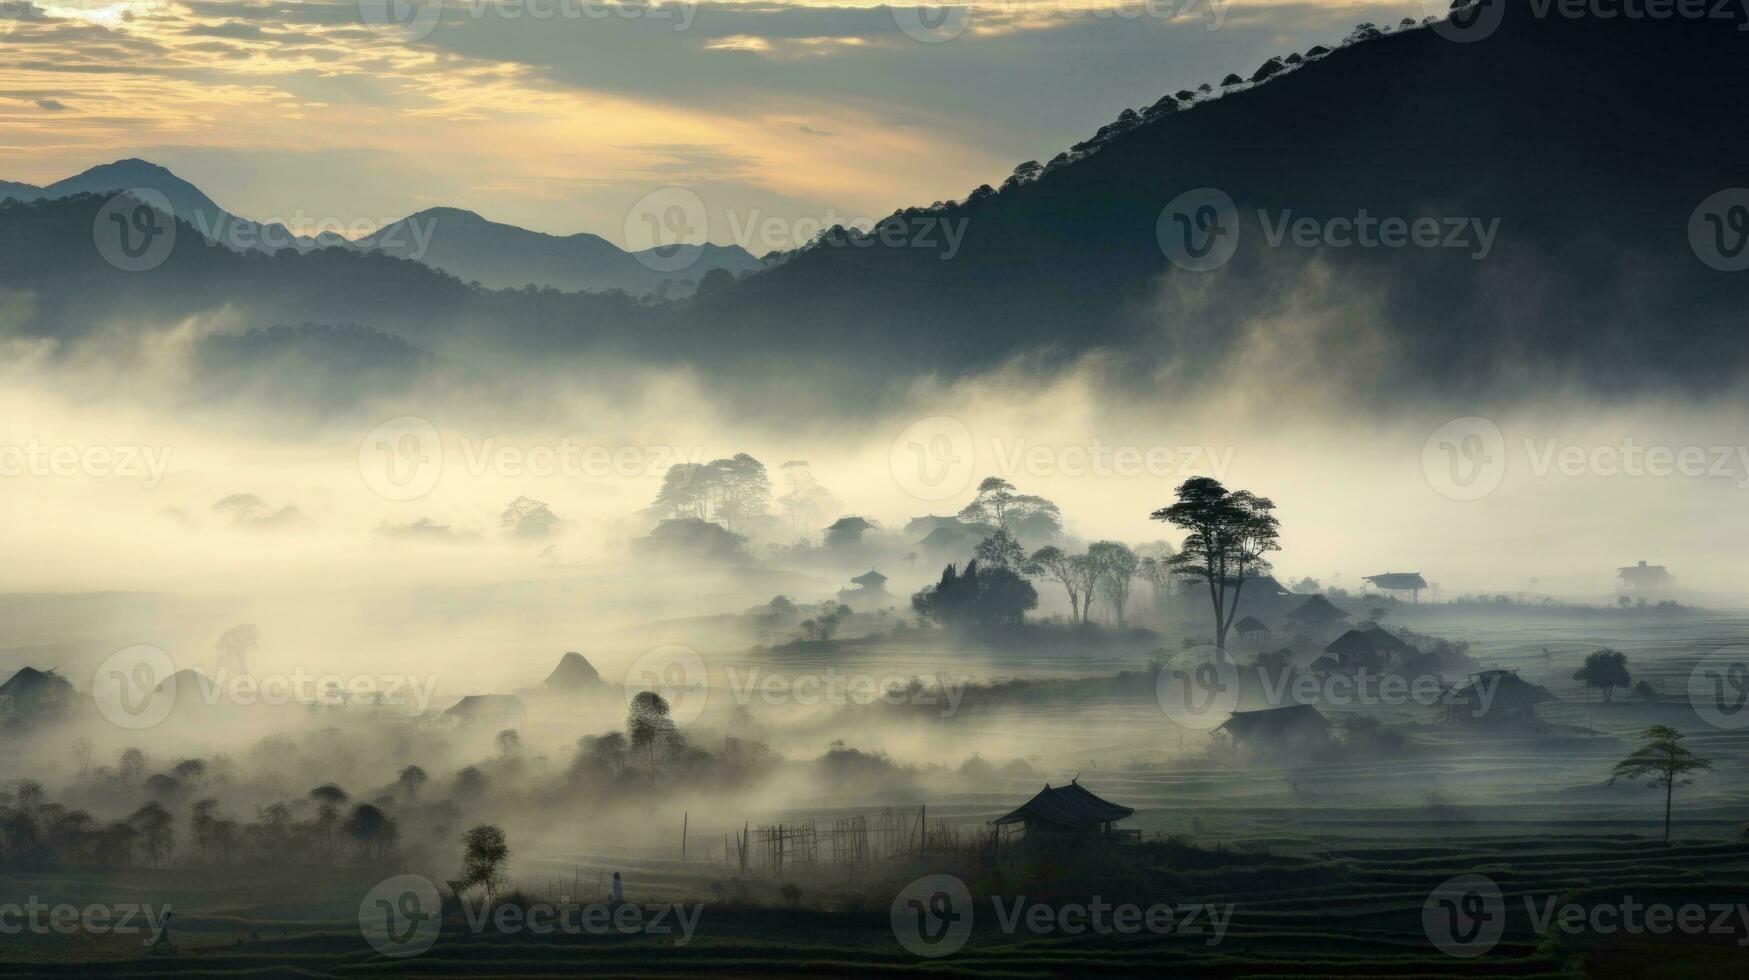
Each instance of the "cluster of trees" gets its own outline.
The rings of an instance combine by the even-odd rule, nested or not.
[[[700,783],[736,784],[772,770],[780,758],[763,742],[728,735],[714,754],[690,742],[673,722],[670,703],[657,692],[647,691],[636,694],[629,705],[625,730],[581,738],[567,775],[568,786],[578,795],[599,800],[609,791],[634,794],[657,788],[664,779]]]
[[[1133,582],[1138,576],[1151,584],[1157,606],[1167,593],[1169,582],[1164,570],[1171,554],[1169,546],[1155,546],[1161,554],[1141,555],[1134,549],[1116,541],[1100,541],[1092,543],[1083,554],[1071,554],[1055,546],[1041,548],[1026,559],[1025,567],[1028,574],[1053,580],[1063,586],[1070,603],[1072,621],[1089,623],[1095,599],[1104,598],[1110,605],[1120,628],[1127,624],[1126,611]]]
[[[1075,623],[1089,623],[1097,600],[1108,604],[1119,628],[1125,626],[1133,584],[1138,577],[1151,585],[1157,606],[1169,593],[1174,575],[1203,585],[1207,590],[1214,615],[1214,644],[1223,650],[1246,582],[1271,570],[1266,555],[1279,549],[1279,523],[1271,500],[1244,490],[1230,491],[1214,478],[1195,477],[1176,487],[1176,502],[1150,515],[1187,533],[1177,551],[1164,541],[1138,550],[1117,541],[1096,541],[1079,555],[1050,544],[1028,555],[1011,528],[1029,519],[1060,533],[1060,517],[1055,504],[1041,498],[1019,495],[1007,481],[991,477],[980,485],[977,499],[962,513],[996,529],[977,546],[974,559],[963,570],[949,564],[938,582],[913,596],[913,608],[926,620],[949,626],[972,629],[1020,623],[1026,610],[1036,608],[1037,596],[1026,577],[1049,579],[1064,587]]]
[[[745,531],[756,518],[768,515],[772,486],[764,464],[744,452],[732,457],[713,460],[707,463],[679,463],[671,465],[648,512],[657,519],[691,518],[718,524],[732,532]]]
[[[1027,610],[1036,608],[1038,599],[1036,590],[1023,576],[1012,568],[999,564],[980,565],[980,559],[973,559],[961,570],[951,564],[945,568],[938,582],[914,594],[912,598],[912,607],[922,619],[945,627],[974,632],[1021,625]]]
[[[350,801],[345,791],[329,783],[314,789],[302,799],[261,807],[257,820],[245,823],[224,815],[217,797],[203,797],[190,805],[185,825],[187,858],[198,864],[230,864],[243,857],[253,864],[340,864],[353,859],[378,862],[390,857],[399,838],[398,823],[380,805]],[[103,867],[163,866],[176,855],[178,840],[175,811],[158,800],[149,801],[121,820],[101,824],[86,811],[48,800],[42,784],[27,779],[0,790],[0,867],[98,866]]]

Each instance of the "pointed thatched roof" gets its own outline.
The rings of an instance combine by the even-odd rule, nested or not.
[[[53,668],[43,672],[27,666],[20,669],[0,687],[0,698],[8,698],[13,705],[28,711],[58,706],[70,700],[73,693],[71,684],[63,678],[53,673]]]
[[[1269,628],[1254,616],[1246,616],[1237,622],[1233,628],[1241,635],[1269,632]]]
[[[1312,596],[1289,613],[1283,618],[1311,626],[1325,625],[1349,618],[1350,614],[1329,602],[1322,594]]]
[[[473,695],[463,697],[460,702],[446,710],[440,717],[465,723],[499,723],[526,717],[526,709],[521,699],[513,695]]]
[[[1109,802],[1078,785],[1078,781],[1072,780],[1068,786],[1053,788],[1048,784],[1037,794],[1023,805],[995,820],[993,824],[1002,825],[1024,822],[1048,824],[1057,827],[1076,830],[1092,830],[1101,825],[1126,818],[1135,813],[1134,809]]]
[[[567,690],[580,690],[601,686],[603,681],[596,669],[579,652],[566,652],[556,667],[543,682],[543,686],[550,689]]]

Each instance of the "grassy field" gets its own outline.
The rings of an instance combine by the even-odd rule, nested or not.
[[[673,937],[474,934],[452,909],[435,944],[420,956],[390,960],[367,947],[356,928],[357,903],[368,883],[235,881],[188,886],[174,873],[7,880],[6,891],[72,901],[93,889],[175,904],[177,953],[143,956],[136,937],[9,937],[0,952],[0,969],[6,976],[434,976],[676,976],[863,975],[881,973],[1025,977],[1172,974],[1196,976],[1495,976],[1728,977],[1749,972],[1748,936],[1737,919],[1730,934],[1665,936],[1539,930],[1523,900],[1599,904],[1630,895],[1640,902],[1734,904],[1749,894],[1749,844],[1685,837],[1668,846],[1636,836],[1542,835],[1474,837],[1442,843],[1303,834],[1242,843],[1226,851],[1136,850],[1122,871],[1095,883],[1077,861],[1049,861],[979,870],[958,869],[973,883],[978,919],[967,946],[942,960],[919,960],[895,942],[881,896],[924,864],[871,871],[842,889],[784,904],[764,881],[726,899],[698,891],[703,907],[696,936],[682,945]],[[1056,903],[1081,900],[1102,892],[1107,900],[1233,905],[1229,931],[1216,945],[1205,935],[1072,936],[1003,933],[989,910],[987,894]],[[1497,883],[1505,902],[1505,927],[1496,946],[1472,960],[1448,956],[1428,941],[1421,912],[1430,892],[1457,874],[1483,874]]]

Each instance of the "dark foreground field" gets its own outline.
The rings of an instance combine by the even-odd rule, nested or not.
[[[1684,838],[1669,845],[1635,836],[1474,837],[1455,842],[1282,839],[1210,851],[1166,843],[1128,849],[1113,861],[1060,859],[958,872],[973,889],[975,922],[969,944],[951,956],[923,960],[899,946],[889,923],[889,897],[915,875],[950,869],[913,866],[840,874],[831,899],[781,898],[775,882],[698,881],[703,910],[694,937],[475,934],[452,906],[433,947],[419,955],[394,960],[368,947],[357,926],[359,900],[372,883],[257,879],[242,873],[195,887],[176,871],[95,877],[12,875],[5,892],[73,903],[94,892],[175,906],[175,953],[144,955],[139,936],[8,935],[0,952],[0,976],[683,976],[844,976],[897,973],[955,976],[1486,976],[1749,977],[1749,926],[1736,906],[1749,898],[1749,843]],[[990,895],[1058,905],[1102,896],[1109,902],[1233,905],[1227,932],[1217,943],[1209,933],[1081,936],[1003,932],[991,910]],[[1505,929],[1493,947],[1467,959],[1443,952],[1430,941],[1423,908],[1441,884],[1459,874],[1483,875],[1499,887]],[[1700,934],[1537,927],[1541,909],[1574,903],[1586,909],[1618,906],[1625,897],[1643,905],[1708,906]]]

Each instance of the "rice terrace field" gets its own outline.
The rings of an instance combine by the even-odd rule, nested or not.
[[[0,44],[0,977],[314,978],[343,977],[1583,978],[1749,980],[1749,125],[1749,0],[2,0]]]

